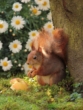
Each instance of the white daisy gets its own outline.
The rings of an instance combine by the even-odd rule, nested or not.
[[[30,2],[30,0],[21,0],[22,3],[26,3]]]
[[[0,49],[1,51],[2,47],[3,44],[0,40]]]
[[[34,15],[40,15],[41,13],[41,12],[38,7],[35,6],[35,7],[32,6],[30,10],[31,10]]]
[[[53,32],[51,31],[55,28],[54,27],[52,22],[48,22],[44,25],[44,29],[49,32]]]
[[[14,62],[15,63],[17,63],[16,59]]]
[[[10,70],[12,66],[12,63],[10,59],[9,61],[7,57],[5,57],[2,61],[1,59],[0,66],[2,66],[2,69],[5,71]]]
[[[25,73],[25,74],[29,74],[27,73],[32,70],[32,66],[27,64],[26,62],[23,66]]]
[[[21,67],[21,64],[18,64],[19,67]]]
[[[22,7],[22,4],[18,3],[20,2],[15,2],[13,5],[12,9],[14,9],[12,10],[18,12],[21,11]]]
[[[25,23],[24,19],[20,16],[14,16],[11,21],[11,25],[17,30],[19,30],[23,28]]]
[[[22,48],[21,42],[17,40],[14,40],[14,41],[10,43],[9,47],[12,52],[14,53],[18,53]]]
[[[38,4],[38,5],[43,3],[43,0],[35,0],[35,3]]]
[[[0,33],[5,33],[3,32],[7,31],[8,27],[8,23],[6,21],[0,20]]]
[[[47,15],[47,19],[52,21],[52,15],[50,11]]]
[[[31,51],[32,41],[32,39],[28,39],[28,41],[26,43],[25,48],[29,50],[30,51]]]
[[[29,32],[29,37],[32,39],[38,36],[39,34],[40,33],[36,30],[32,30],[34,31]]]
[[[46,10],[50,9],[50,7],[49,0],[43,0],[42,4],[39,5],[39,7],[40,9],[45,11]]]

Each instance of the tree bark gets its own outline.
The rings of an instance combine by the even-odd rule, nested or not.
[[[52,13],[53,21],[55,28],[63,28],[66,33],[67,33],[69,37],[68,52],[68,66],[70,73],[76,82],[82,82],[83,80],[83,0],[50,0],[51,11]]]

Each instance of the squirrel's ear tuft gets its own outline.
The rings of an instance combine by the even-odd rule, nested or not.
[[[43,28],[40,30],[43,32],[45,32],[45,29]]]
[[[43,47],[40,46],[38,49],[38,51],[42,53],[45,57],[48,57],[48,55]]]
[[[34,44],[32,41],[31,48],[33,51],[35,49]]]
[[[31,49],[34,50],[38,50],[38,41],[36,37],[35,40],[34,38],[31,45]]]

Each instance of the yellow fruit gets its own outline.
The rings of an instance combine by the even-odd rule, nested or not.
[[[15,78],[11,80],[10,81],[11,87],[9,87],[13,90],[27,90],[28,89],[28,85],[27,84],[23,79],[19,78]]]

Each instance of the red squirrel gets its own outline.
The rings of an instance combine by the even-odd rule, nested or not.
[[[32,47],[32,51],[28,54],[27,63],[27,64],[32,65],[32,70],[28,73],[28,77],[33,77],[37,76],[37,79],[40,85],[44,85],[49,84],[49,85],[56,84],[62,80],[65,76],[66,59],[66,50],[68,41],[68,37],[67,36],[62,29],[55,29],[52,36],[50,36],[50,34],[44,30],[40,31],[39,36],[33,40]]]

